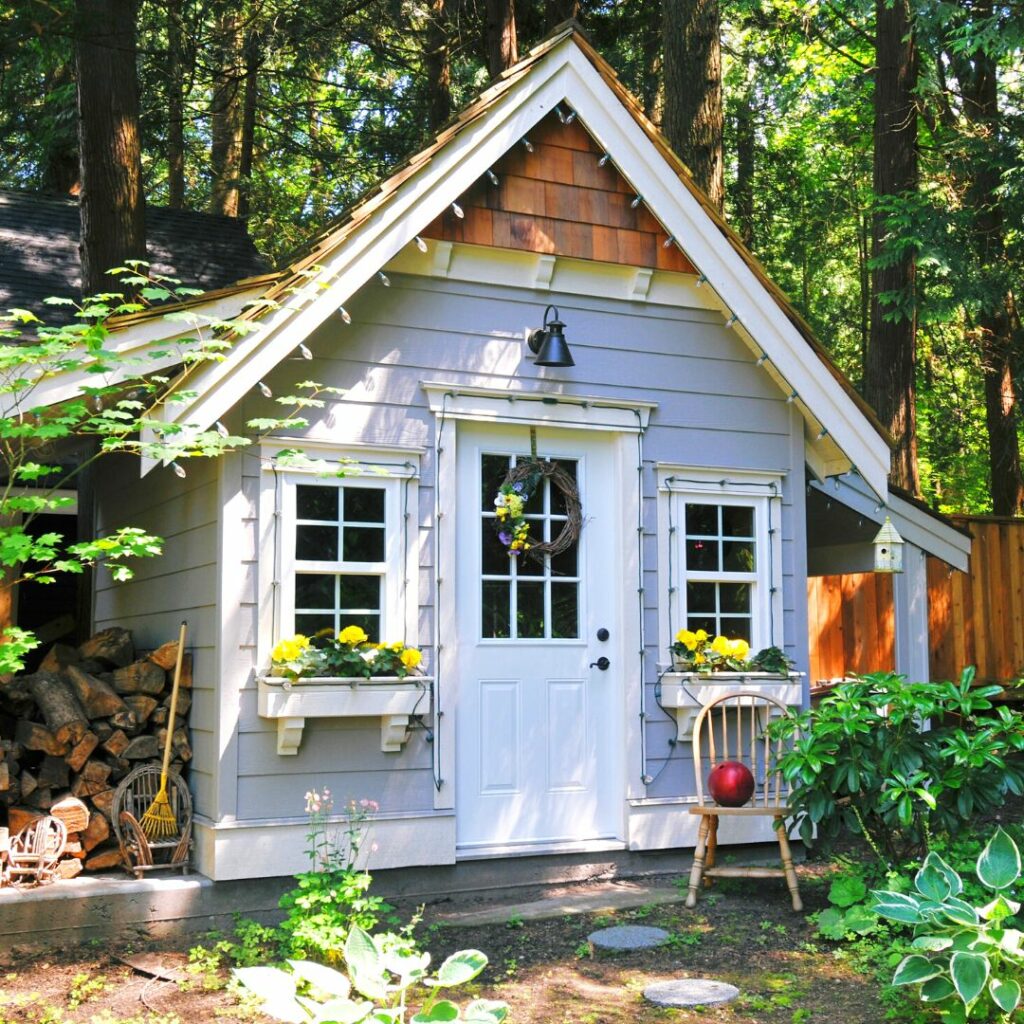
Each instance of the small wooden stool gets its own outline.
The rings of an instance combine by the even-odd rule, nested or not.
[[[685,906],[695,907],[702,881],[720,877],[747,878],[785,878],[795,912],[803,908],[784,820],[792,813],[784,800],[789,795],[776,764],[783,753],[781,741],[771,742],[765,733],[770,717],[790,714],[785,705],[771,697],[756,693],[739,691],[725,695],[703,706],[695,721],[692,740],[698,802],[688,812],[701,817]],[[780,849],[781,868],[762,867],[715,866],[719,820],[723,817],[752,817],[772,817]],[[709,771],[723,761],[740,761],[749,768],[755,780],[755,789],[751,804],[736,808],[719,806],[704,798],[705,747]]]

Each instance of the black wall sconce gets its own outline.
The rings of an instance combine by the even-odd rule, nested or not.
[[[528,339],[528,346],[535,355],[534,365],[552,367],[572,367],[575,363],[564,335],[565,324],[560,320],[557,307],[550,305],[545,308],[543,327],[530,332]],[[549,320],[548,315],[552,310],[555,316]]]

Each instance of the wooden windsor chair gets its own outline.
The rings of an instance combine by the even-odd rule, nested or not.
[[[688,811],[701,817],[686,901],[687,908],[695,907],[702,881],[716,877],[785,878],[795,912],[803,908],[784,819],[792,813],[786,802],[790,793],[776,764],[784,752],[783,742],[770,740],[765,731],[772,718],[789,715],[789,708],[774,698],[753,692],[737,691],[715,699],[702,708],[694,723],[692,742],[698,802]],[[782,868],[715,866],[719,818],[734,817],[771,817],[780,848]],[[755,780],[754,793],[749,804],[739,807],[718,806],[704,792],[706,774],[724,761],[739,761],[749,768]]]

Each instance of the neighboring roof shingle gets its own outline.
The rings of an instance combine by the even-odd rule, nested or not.
[[[0,189],[0,311],[13,307],[28,309],[39,315],[47,308],[46,319],[52,321],[59,307],[46,308],[41,300],[49,296],[79,298],[81,277],[78,251],[80,228],[78,200],[49,196]],[[249,236],[243,220],[190,211],[147,206],[146,217],[148,256],[152,272],[179,279],[182,285],[208,291],[269,270]]]

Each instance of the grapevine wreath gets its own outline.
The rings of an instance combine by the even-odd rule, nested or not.
[[[583,525],[582,510],[578,487],[572,475],[558,463],[550,460],[532,458],[517,463],[508,473],[499,488],[494,502],[496,514],[495,524],[498,537],[512,556],[517,556],[522,552],[542,562],[545,555],[557,555],[569,549],[578,539]],[[524,513],[524,508],[537,487],[545,477],[563,496],[566,512],[566,520],[559,534],[549,541],[537,541],[530,536],[530,524]]]

